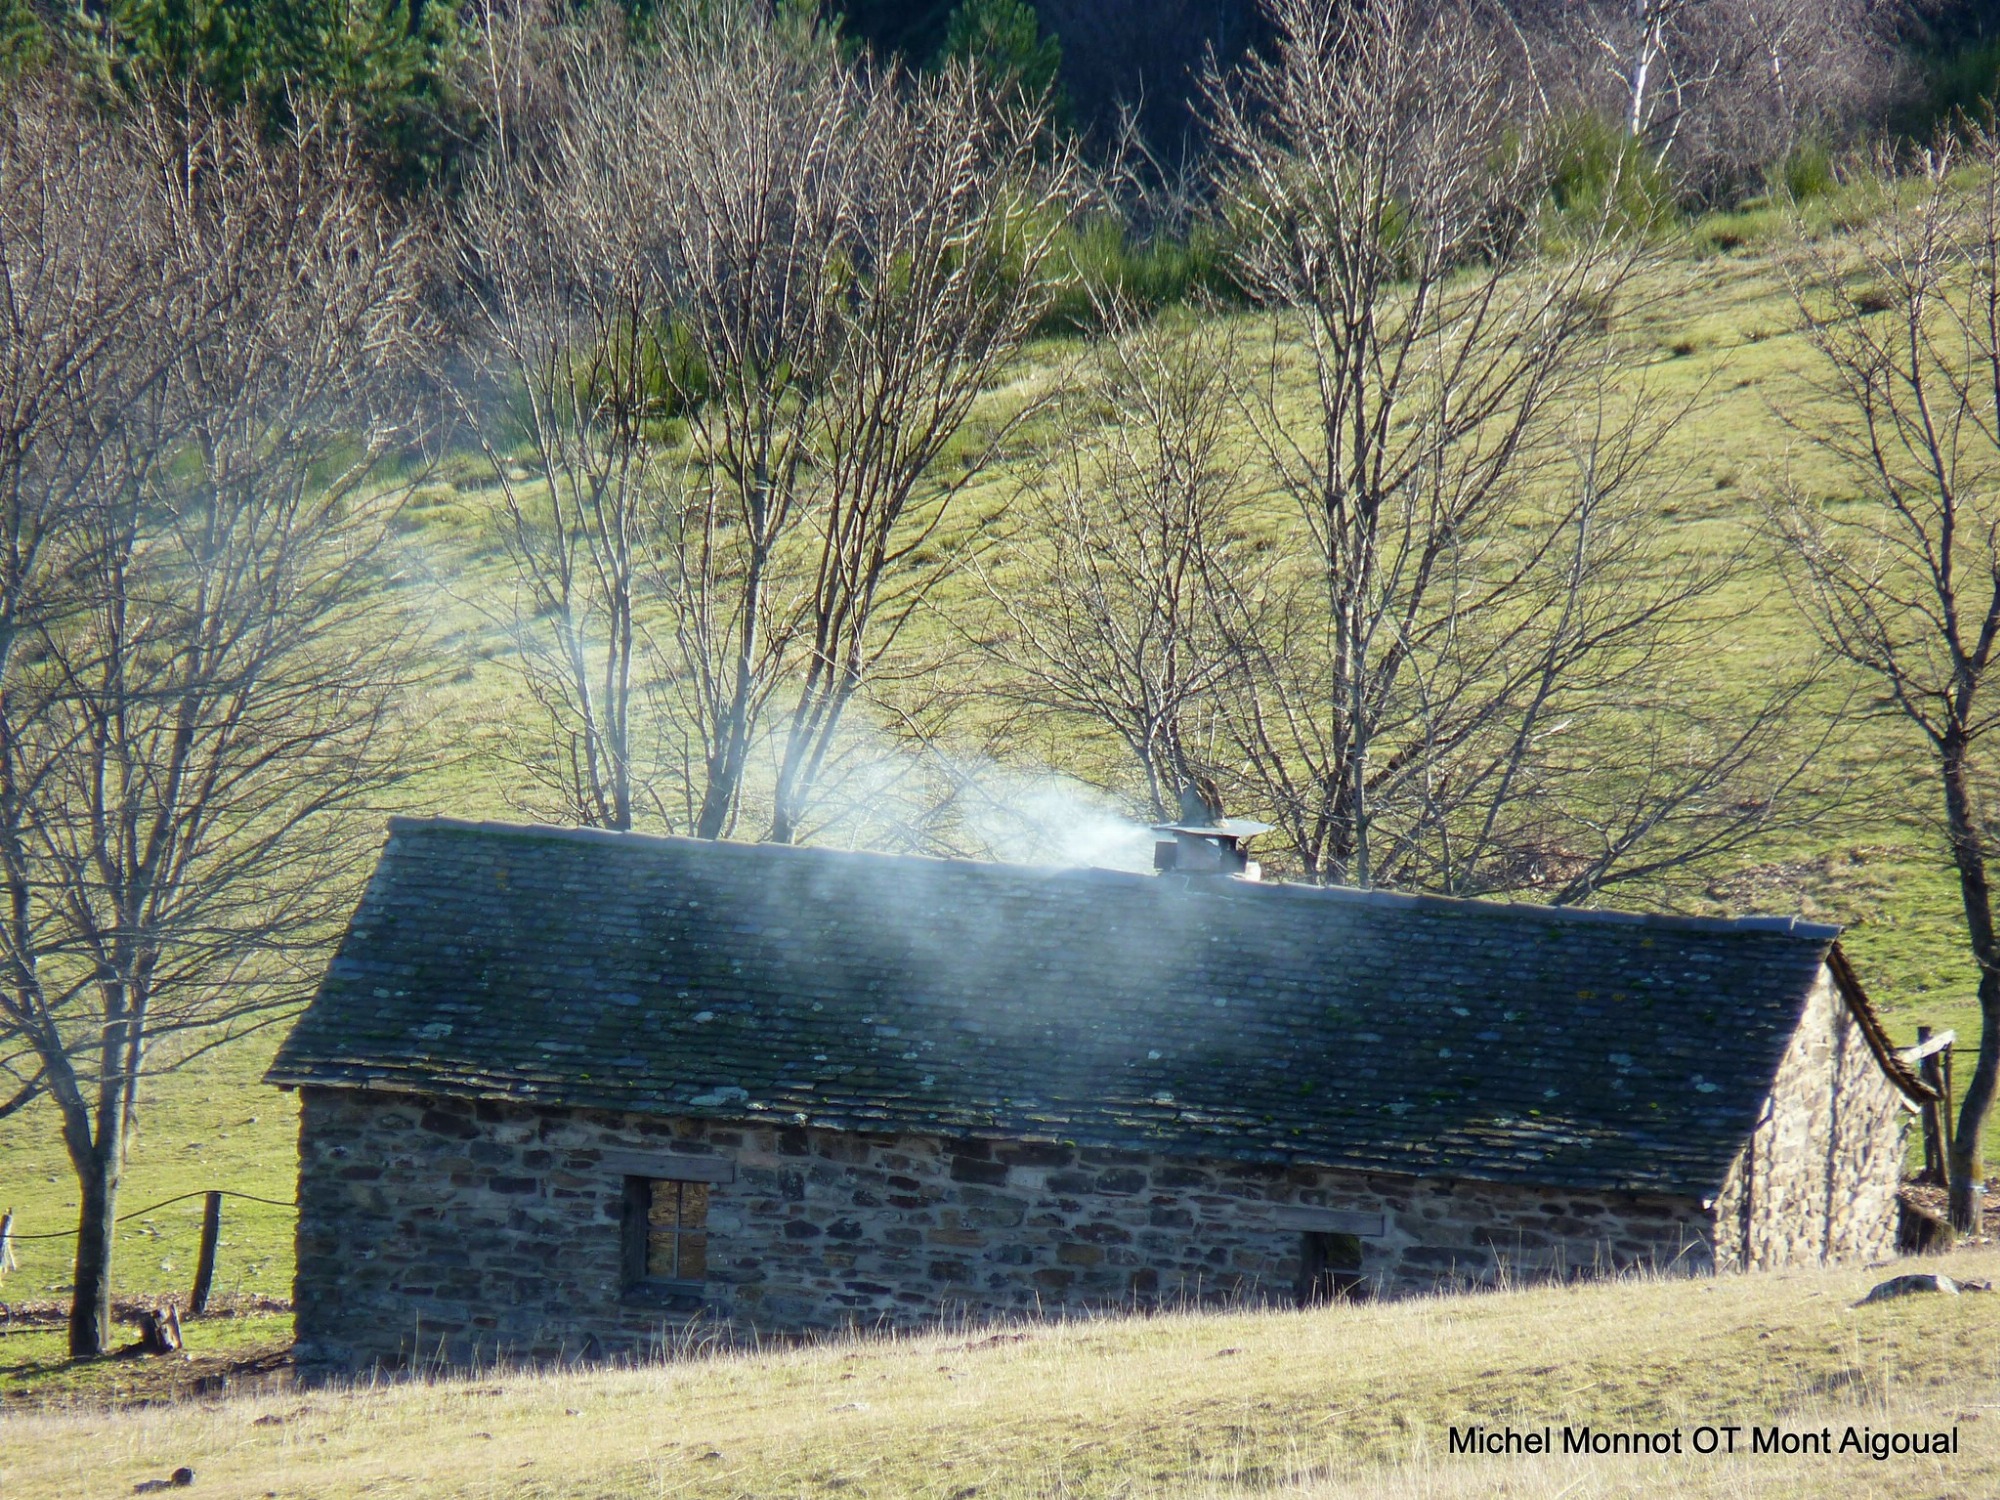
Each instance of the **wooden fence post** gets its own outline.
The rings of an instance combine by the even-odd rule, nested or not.
[[[1944,1128],[1941,1117],[1942,1107],[1937,1100],[1930,1100],[1922,1112],[1924,1126],[1924,1182],[1944,1182],[1944,1177],[1950,1168],[1944,1159]],[[1930,1085],[1930,1091],[1942,1098],[1945,1091],[1938,1087],[1938,1052],[1930,1044],[1930,1027],[1920,1025],[1916,1030],[1916,1075]]]
[[[1922,1058],[1920,1076],[1938,1098],[1924,1107],[1927,1167],[1934,1151],[1937,1164],[1935,1179],[1949,1193],[1951,1185],[1950,1153],[1952,1140],[1951,1091],[1948,1072],[1951,1047],[1948,1039],[1944,1046]]]
[[[1957,1035],[1952,1029],[1934,1035],[1929,1027],[1918,1027],[1919,1043],[1898,1052],[1903,1062],[1914,1067],[1933,1097],[1921,1107],[1925,1166],[1919,1180],[1935,1182],[1949,1192],[1954,1131],[1952,1057]]]
[[[1942,1098],[1940,1105],[1940,1115],[1944,1157],[1947,1164],[1947,1179],[1950,1156],[1953,1149],[1955,1128],[1952,1068],[1954,1046],[1948,1044],[1942,1051],[1940,1073]]]
[[[1944,1183],[1946,1170],[1940,1124],[1940,1106],[1935,1100],[1922,1105],[1921,1110],[1924,1180]],[[1931,1027],[1920,1024],[1916,1030],[1920,1057],[1919,1076],[1929,1085],[1934,1067],[1933,1055],[1925,1049],[1932,1036]]]
[[[213,1282],[221,1219],[222,1191],[211,1190],[206,1193],[204,1214],[195,1280],[188,1307],[190,1317],[205,1314]]]
[[[10,1206],[0,1218],[0,1280],[4,1280],[6,1274],[19,1268],[13,1251],[13,1235],[14,1213]]]

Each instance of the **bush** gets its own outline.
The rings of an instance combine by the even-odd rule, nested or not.
[[[134,90],[185,80],[198,83],[222,101],[250,105],[279,130],[288,124],[299,95],[334,102],[345,108],[394,187],[415,190],[446,176],[473,126],[470,110],[455,81],[477,37],[444,0],[293,0],[245,5],[238,0],[108,0],[68,8],[61,33],[72,64]],[[0,0],[0,15],[32,12],[32,0]],[[9,39],[20,31],[16,21],[0,19],[0,33]],[[0,39],[0,49],[35,45]]]
[[[1629,229],[1648,231],[1661,229],[1678,218],[1678,201],[1670,178],[1650,158],[1642,143],[1595,113],[1581,113],[1558,125],[1550,153],[1548,194],[1553,205],[1565,217],[1589,218],[1610,208],[1616,220]]]
[[[1183,239],[1162,234],[1135,241],[1124,223],[1113,215],[1100,215],[1064,230],[1055,261],[1070,272],[1070,280],[1043,319],[1043,332],[1087,331],[1096,325],[1098,299],[1110,297],[1146,312],[1198,298],[1221,301],[1241,300],[1229,270],[1228,234],[1222,227],[1207,221],[1196,223]]]
[[[1735,209],[1707,214],[1694,224],[1690,232],[1690,243],[1696,255],[1703,257],[1779,240],[1791,232],[1788,216],[1766,200],[1751,200]]]
[[[1840,184],[1832,156],[1822,143],[1809,140],[1796,144],[1770,175],[1769,188],[1773,196],[1781,196],[1799,204],[1830,196]]]
[[[1056,36],[1041,37],[1036,12],[1022,0],[964,0],[951,12],[938,61],[976,65],[999,94],[1027,101],[1050,100],[1057,115],[1063,114],[1058,85],[1062,48]]]

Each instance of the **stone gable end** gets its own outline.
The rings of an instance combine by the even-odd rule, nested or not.
[[[1719,1268],[1752,1270],[1853,1259],[1883,1259],[1895,1251],[1896,1194],[1902,1173],[1910,1114],[1903,1095],[1879,1064],[1859,1015],[1846,1003],[1832,974],[1822,969],[1750,1135],[1732,1163],[1714,1210],[1713,1236]]]

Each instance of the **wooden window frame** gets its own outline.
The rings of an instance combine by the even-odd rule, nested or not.
[[[609,1153],[604,1163],[623,1177],[620,1213],[622,1294],[626,1300],[650,1303],[682,1303],[703,1298],[708,1291],[708,1278],[662,1277],[648,1273],[653,1195],[657,1184],[712,1187],[735,1180],[734,1164],[726,1159]],[[707,1243],[710,1232],[705,1223],[701,1233]]]

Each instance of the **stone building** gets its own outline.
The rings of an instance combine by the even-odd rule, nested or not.
[[[1230,877],[1045,869],[501,825],[399,820],[327,978],[268,1075],[303,1097],[296,1303],[301,1361],[336,1369],[407,1360],[643,1353],[696,1319],[778,1332],[1206,1301],[1286,1303],[1642,1267],[1695,1271],[1881,1255],[1891,1250],[1907,1108],[1926,1091],[1891,1049],[1830,929],[1787,919],[1707,920],[1630,916],[1254,883]]]

